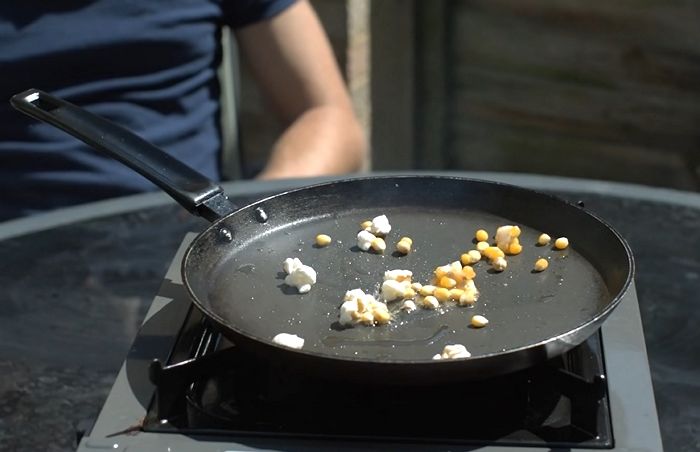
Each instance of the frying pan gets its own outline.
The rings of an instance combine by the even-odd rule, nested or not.
[[[182,264],[183,282],[193,302],[211,324],[245,352],[301,371],[350,380],[404,384],[427,383],[486,378],[523,369],[567,351],[594,333],[627,293],[633,277],[633,259],[628,245],[609,225],[582,208],[555,197],[510,185],[452,177],[418,176],[356,178],[321,184],[282,193],[237,209],[218,186],[144,140],[118,126],[44,92],[32,89],[14,96],[10,103],[25,114],[60,128],[136,170],[162,188],[188,210],[213,222],[190,244]],[[473,308],[446,305],[436,310],[399,311],[397,303],[389,305],[394,317],[389,325],[345,328],[338,324],[339,307],[347,290],[360,288],[369,293],[376,292],[387,269],[413,270],[415,282],[429,283],[435,267],[455,260],[473,246],[473,231],[482,228],[492,232],[503,224],[518,224],[522,230],[523,253],[509,257],[506,271],[496,274],[485,261],[475,264],[476,280],[481,296]],[[360,251],[355,242],[361,221],[385,214],[392,225],[385,254]],[[318,282],[305,295],[284,284],[282,261],[295,256],[318,272]],[[571,245],[563,251],[534,245],[540,232],[569,237]],[[432,360],[448,344],[463,344],[471,353],[470,359]],[[285,332],[305,338],[305,346],[299,351],[272,343],[273,336]],[[401,235],[413,238],[413,251],[405,257],[391,251]],[[474,313],[483,315],[491,321],[486,328],[471,329],[469,320]],[[335,239],[329,247],[315,247],[313,238],[323,232]],[[539,256],[550,260],[549,269],[538,274],[531,269]]]

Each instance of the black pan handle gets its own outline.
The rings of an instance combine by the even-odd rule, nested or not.
[[[10,102],[14,108],[37,120],[50,124],[65,131],[96,149],[123,163],[145,177],[158,186],[189,211],[213,222],[237,209],[228,199],[221,187],[204,176],[150,143],[118,125],[63,100],[37,89],[30,89],[12,97]]]

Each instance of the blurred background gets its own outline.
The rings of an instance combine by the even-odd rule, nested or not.
[[[700,3],[677,0],[624,0],[612,2],[521,0],[456,1],[380,0],[316,0],[312,2],[329,35],[358,112],[371,138],[373,170],[436,169],[523,172],[620,181],[694,191],[700,184]],[[263,165],[278,128],[269,115],[244,64],[238,65],[233,45],[231,70],[238,79],[238,88],[228,90],[238,129],[227,130],[227,177],[250,176]]]

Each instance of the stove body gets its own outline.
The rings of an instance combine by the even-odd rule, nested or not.
[[[166,277],[93,428],[81,439],[78,451],[116,450],[143,451],[331,450],[442,450],[535,451],[570,450],[661,451],[662,447],[637,298],[633,286],[597,334],[562,357],[521,372],[481,382],[453,383],[437,387],[356,387],[341,391],[338,383],[304,377],[246,356],[208,327],[199,312],[192,307],[180,278],[180,261],[194,234],[187,236],[171,264]]]

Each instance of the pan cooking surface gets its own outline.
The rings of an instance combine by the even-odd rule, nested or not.
[[[285,225],[233,249],[216,268],[206,303],[223,318],[238,326],[245,334],[268,341],[281,332],[296,334],[305,339],[304,350],[325,355],[398,361],[429,360],[447,344],[461,343],[475,356],[503,352],[540,342],[565,333],[592,319],[610,303],[611,297],[601,276],[586,259],[576,252],[577,236],[569,236],[571,246],[563,252],[535,245],[538,234],[547,232],[555,239],[557,231],[540,231],[507,218],[462,208],[432,210],[414,205],[376,209],[354,209]],[[390,325],[370,327],[359,325],[345,329],[336,322],[346,290],[358,288],[377,295],[385,270],[404,269],[414,271],[413,281],[430,284],[434,267],[457,260],[462,253],[474,248],[473,233],[483,227],[492,235],[498,226],[516,223],[522,228],[523,253],[508,257],[508,267],[503,273],[493,273],[488,262],[477,262],[475,283],[482,294],[473,308],[455,306],[453,302],[434,312],[420,308],[411,313],[399,311],[400,301],[388,303],[395,319]],[[360,222],[386,213],[392,226],[384,255],[360,251],[355,244]],[[317,282],[308,294],[298,294],[295,288],[284,285],[282,262],[286,257],[297,257],[317,271]],[[413,252],[405,257],[394,253],[395,244],[402,235],[413,238]],[[485,315],[491,322],[484,329],[474,329],[469,326],[471,315]],[[330,235],[334,242],[326,248],[315,248],[314,239],[319,232]],[[550,258],[550,267],[542,273],[531,272],[538,257]]]

